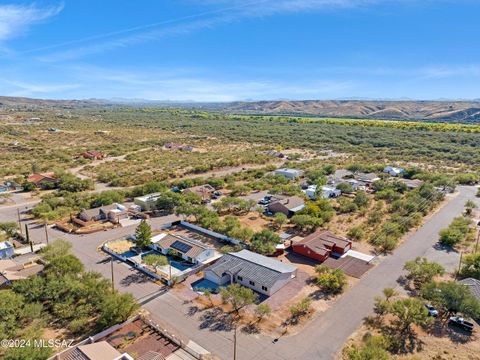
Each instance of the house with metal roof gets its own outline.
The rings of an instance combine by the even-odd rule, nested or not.
[[[7,241],[3,241],[1,242],[0,243],[0,259],[7,259],[13,257],[14,253],[14,247],[11,242]]]
[[[278,175],[283,176],[289,179],[294,179],[298,177],[302,177],[304,173],[302,170],[293,169],[289,168],[283,168],[275,170],[275,175]]]
[[[179,235],[162,233],[151,238],[152,243],[151,248],[160,252],[165,255],[173,253],[181,257],[185,260],[195,264],[202,263],[212,258],[216,255],[214,248],[207,246],[200,242]]]
[[[297,268],[268,257],[246,250],[240,250],[242,251],[225,254],[213,265],[206,269],[204,275],[205,279],[211,281],[220,286],[236,283],[249,288],[259,293],[269,296],[278,291],[296,276]]]
[[[386,166],[383,170],[384,173],[387,173],[392,176],[398,176],[404,173],[406,171],[402,168],[393,166]]]
[[[134,204],[140,206],[142,211],[151,211],[156,209],[156,204],[161,194],[162,193],[151,193],[153,194],[148,194],[143,196],[135,197],[134,200]]]
[[[461,280],[458,282],[466,286],[467,286],[472,295],[478,300],[480,301],[480,280],[478,280],[474,278],[468,278]]]
[[[280,212],[285,214],[286,216],[290,217],[294,215],[299,211],[303,209],[305,205],[304,199],[297,196],[283,197],[279,196],[275,196],[272,200],[268,205],[268,210],[272,212],[272,213],[276,213]]]

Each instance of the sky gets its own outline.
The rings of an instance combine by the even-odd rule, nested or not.
[[[213,101],[339,99],[480,99],[480,51],[479,0],[150,0],[123,1],[113,0],[44,0],[28,1],[0,0],[0,95],[58,99],[144,99],[178,101]]]

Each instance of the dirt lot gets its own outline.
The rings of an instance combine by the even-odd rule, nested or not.
[[[476,360],[480,359],[480,337],[478,330],[471,338],[466,338],[460,335],[452,329],[446,329],[442,334],[439,330],[436,334],[428,333],[422,329],[417,327],[418,339],[422,344],[422,350],[411,354],[392,355],[390,358],[400,360],[417,360],[422,359],[441,360],[460,359]],[[356,344],[361,343],[361,339],[368,329],[364,326],[353,334],[347,345]]]

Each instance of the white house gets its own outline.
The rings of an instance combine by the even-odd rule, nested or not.
[[[325,199],[338,197],[341,195],[341,191],[333,187],[328,186],[324,185],[323,187],[322,185],[322,198],[326,198]],[[310,185],[307,189],[303,191],[309,198],[313,200],[316,199],[317,193],[317,185]]]
[[[161,194],[162,193],[151,193],[153,194],[148,194],[143,196],[137,197],[134,198],[134,204],[140,206],[142,211],[151,211],[155,209],[156,205],[156,203]]]
[[[273,294],[279,290],[294,278],[296,277],[297,268],[265,256],[246,250],[223,255],[216,263],[205,270],[204,277],[218,285],[224,285],[236,283],[249,288],[259,293],[269,296]]]
[[[304,171],[295,169],[287,168],[282,168],[280,169],[275,170],[275,175],[280,175],[285,177],[289,179],[295,179],[295,178],[303,176]]]
[[[162,233],[151,238],[151,244],[152,242],[151,248],[160,252],[165,255],[174,252],[185,260],[195,264],[202,263],[210,259],[215,256],[215,249],[207,246],[197,241],[175,234],[170,234]]]
[[[386,166],[383,170],[384,173],[387,173],[392,176],[398,176],[404,173],[406,171],[402,168],[390,166]]]

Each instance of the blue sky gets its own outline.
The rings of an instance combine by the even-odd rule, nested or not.
[[[18,1],[0,0],[0,95],[63,99],[106,98],[133,98],[186,101],[221,101],[287,99],[335,99],[358,98],[395,99],[480,99],[480,32],[478,24],[480,1],[474,0],[149,0],[124,1],[112,0],[57,0]]]

